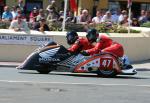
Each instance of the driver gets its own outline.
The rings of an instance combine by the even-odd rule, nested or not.
[[[88,55],[99,54],[101,52],[108,52],[113,54],[117,56],[117,57],[121,57],[122,58],[124,54],[124,50],[122,45],[118,43],[113,41],[112,39],[107,36],[102,34],[100,36],[96,29],[91,29],[88,31],[86,36],[89,42],[89,43],[94,44],[92,43],[96,43],[94,47],[90,49],[83,51],[82,55],[83,54]],[[125,67],[123,68],[131,68],[133,67],[129,64],[129,60],[126,60],[128,64],[125,64],[125,59],[124,62],[123,61]]]
[[[90,49],[94,47],[91,43],[88,42],[87,38],[85,38],[79,37],[76,31],[70,31],[69,33],[68,31],[66,36],[67,42],[70,46],[71,47],[67,49],[72,53],[79,53],[80,51]]]
[[[122,57],[124,53],[123,46],[120,44],[116,42],[115,42],[107,36],[102,34],[100,36],[96,29],[90,29],[87,34],[86,36],[88,40],[91,44],[96,43],[94,47],[90,49],[86,50],[87,54],[91,55],[100,53],[101,52],[108,52],[114,54],[118,57]]]

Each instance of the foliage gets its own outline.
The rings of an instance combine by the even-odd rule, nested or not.
[[[10,22],[0,22],[0,29],[8,29],[9,28]]]
[[[150,28],[150,22],[145,22],[147,23],[144,23],[140,26],[145,27],[146,27]]]
[[[113,24],[109,22],[107,22],[103,23],[94,25],[91,25],[90,28],[96,28],[99,32],[104,33],[128,33],[128,29],[126,27],[118,25],[119,24]],[[131,29],[130,32],[133,33],[140,33],[140,31],[134,30]]]
[[[66,23],[66,31],[75,30],[78,32],[82,32],[86,31],[85,28],[90,28],[88,29],[92,28],[96,28],[99,32],[104,33],[128,33],[128,29],[125,27],[121,26],[117,24],[113,24],[109,22],[104,22],[106,23],[95,24],[97,25],[93,24],[88,25],[78,24],[70,23]],[[48,24],[51,31],[61,31],[62,23],[60,22],[56,22],[57,21],[53,22],[49,22]],[[133,33],[140,33],[140,31],[134,30],[131,29],[130,32]]]
[[[65,26],[66,31],[75,30],[79,32],[83,32],[84,28],[85,27],[81,24],[67,23],[66,24],[66,28]],[[51,31],[61,31],[62,29],[62,23],[60,22],[55,22],[57,21],[53,22],[48,22],[48,25]]]

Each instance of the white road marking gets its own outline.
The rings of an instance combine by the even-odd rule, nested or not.
[[[25,83],[38,84],[59,84],[72,85],[89,85],[102,86],[129,86],[142,87],[150,87],[150,84],[146,84],[142,85],[138,84],[140,85],[136,84],[138,85],[130,84],[103,84],[89,83],[72,83],[58,82],[42,82],[38,81],[40,82],[30,81],[21,81],[17,80],[19,81],[11,80],[0,80],[0,82],[11,83]]]

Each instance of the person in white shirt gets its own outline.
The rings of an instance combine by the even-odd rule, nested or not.
[[[22,19],[22,15],[19,14],[17,17],[17,19],[12,21],[10,25],[9,29],[13,29],[15,31],[29,31],[30,30],[28,26],[27,22]]]
[[[99,24],[97,23],[101,23],[102,18],[101,11],[97,10],[96,15],[97,16],[92,18],[92,23]]]
[[[11,14],[12,12],[13,20],[17,17],[17,10],[16,6],[13,6],[12,9]]]
[[[107,11],[103,17],[102,20],[102,22],[113,22],[112,16],[110,11]]]
[[[118,19],[118,23],[120,24],[124,19],[125,16],[123,15],[127,15],[127,11],[126,10],[122,10],[121,14]]]

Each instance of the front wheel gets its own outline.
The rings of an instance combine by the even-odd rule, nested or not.
[[[100,70],[100,68],[97,72],[98,76],[105,77],[115,77],[117,74],[118,73],[114,70]]]
[[[56,70],[56,66],[52,66],[44,65],[40,65],[42,66],[38,69],[36,70],[41,74],[49,74],[52,70]]]
[[[52,71],[50,70],[36,70],[41,74],[50,74],[48,73]]]

